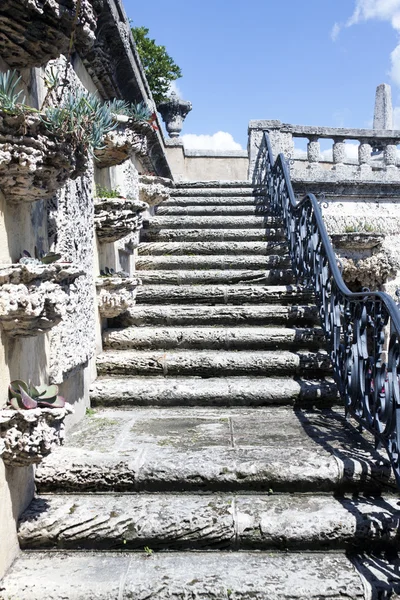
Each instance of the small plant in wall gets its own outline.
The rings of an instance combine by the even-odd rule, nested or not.
[[[56,262],[61,258],[61,254],[53,253],[55,252],[50,252],[45,254],[41,254],[40,257],[36,247],[35,248],[35,257],[32,257],[30,253],[26,250],[24,250],[18,262],[21,264],[39,264],[37,265],[46,264],[51,264]]]
[[[37,408],[63,408],[65,405],[65,399],[58,395],[58,386],[54,385],[41,385],[35,386],[22,380],[15,380],[10,383],[8,390],[8,404],[15,410],[25,409],[29,410]]]

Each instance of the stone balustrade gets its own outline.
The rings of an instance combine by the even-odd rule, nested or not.
[[[400,162],[397,145],[400,144],[400,130],[351,129],[345,128],[303,126],[284,124],[279,121],[251,121],[249,127],[250,173],[251,178],[257,159],[259,146],[264,132],[268,132],[274,155],[283,152],[290,162],[292,181],[319,181],[359,180],[400,182]],[[321,144],[322,140],[331,140],[332,145],[321,152]],[[347,153],[346,148],[357,145],[357,152]],[[305,147],[304,140],[306,140],[306,150],[301,150]]]

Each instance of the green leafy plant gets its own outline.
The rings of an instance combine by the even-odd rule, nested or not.
[[[57,261],[61,258],[61,254],[53,253],[55,252],[50,252],[39,256],[39,254],[36,246],[35,249],[35,257],[32,257],[30,253],[26,250],[24,250],[22,255],[20,259],[19,258],[19,263],[24,264],[51,264]]]
[[[118,187],[114,189],[109,189],[98,184],[96,184],[95,189],[95,193],[97,198],[117,198],[121,197],[121,195]]]
[[[147,556],[151,556],[152,555],[154,551],[150,548],[147,546],[144,547],[144,552],[145,552]]]
[[[167,99],[167,95],[172,81],[182,77],[182,71],[167,52],[165,46],[156,44],[155,40],[148,37],[149,29],[145,27],[133,27],[131,30],[137,49],[140,58],[156,105]]]
[[[22,111],[25,106],[25,98],[22,91],[16,91],[21,80],[21,78],[15,70],[0,73],[0,108],[5,112],[14,114]]]
[[[8,403],[14,410],[25,409],[34,409],[39,407],[44,408],[62,408],[65,404],[65,399],[58,395],[58,386],[54,385],[43,385],[35,386],[22,380],[15,380],[10,383],[8,390]]]

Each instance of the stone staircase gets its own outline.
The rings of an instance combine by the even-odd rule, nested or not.
[[[281,225],[247,183],[206,183],[179,184],[172,199],[160,206],[155,217],[144,228],[137,264],[144,285],[138,292],[137,306],[104,332],[104,353],[98,357],[98,379],[92,389],[92,410],[70,434],[65,446],[56,450],[36,471],[37,495],[18,526],[22,554],[2,583],[2,598],[9,600],[162,600],[290,600],[399,598],[399,501],[387,460],[345,420],[330,373],[330,367],[311,294],[293,283]]]

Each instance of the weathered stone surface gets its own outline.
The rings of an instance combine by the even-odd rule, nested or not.
[[[167,216],[155,216],[148,222],[144,222],[144,227],[153,231],[161,228],[166,229],[188,229],[192,228],[205,229],[241,229],[258,228],[278,226],[282,224],[282,219],[270,216],[254,216],[244,215],[242,216],[180,216],[179,218]]]
[[[290,304],[294,302],[308,303],[313,301],[313,296],[310,291],[295,285],[282,286],[240,285],[147,285],[140,288],[137,294],[137,298],[141,303],[169,305],[174,303],[185,304],[192,302],[199,304],[238,304],[242,305],[253,304]]]
[[[263,285],[271,285],[275,284],[279,285],[292,284],[294,280],[292,269],[282,268],[283,269],[257,270],[226,269],[180,270],[167,270],[141,271],[140,276],[144,284],[170,284],[174,285],[185,284],[225,284],[229,283],[234,284],[247,283]]]
[[[114,276],[112,277],[98,277],[96,280],[97,300],[99,311],[102,317],[107,318],[113,318],[123,313],[131,308],[135,303],[135,295],[137,286],[141,284],[141,280],[136,278],[125,278]]]
[[[199,241],[203,242],[210,241],[249,241],[284,240],[284,234],[283,228],[265,228],[255,229],[257,228],[248,229],[244,228],[234,229],[154,229],[143,230],[141,236],[141,241],[156,242],[160,242]]]
[[[239,256],[243,255],[268,255],[272,254],[283,255],[287,253],[287,247],[285,243],[279,242],[240,242],[236,241],[228,242],[217,242],[171,242],[143,243],[139,244],[138,253],[141,256],[154,255],[164,255],[231,255]]]
[[[390,466],[387,460],[345,420],[339,410],[307,411],[275,406],[270,408],[245,409],[175,408],[137,409],[133,411],[103,410],[89,416],[71,431],[64,447],[55,450],[37,469],[36,480],[40,493],[50,492],[127,491],[234,491],[238,490],[267,492],[271,489],[275,492],[311,492],[381,490],[385,483],[393,483]],[[268,379],[263,380],[268,387]]]
[[[87,159],[85,155],[68,136],[61,141],[47,131],[45,125],[37,115],[27,115],[12,116],[0,112],[0,187],[8,201],[16,203],[21,202],[30,202],[51,197],[56,191],[66,183],[67,179],[74,179],[83,173],[87,166]]]
[[[225,215],[229,216],[250,215],[271,215],[271,214],[268,208],[262,204],[256,205],[252,204],[248,205],[240,205],[236,204],[230,205],[215,205],[209,204],[181,207],[183,206],[168,206],[164,205],[158,207],[156,214],[159,216],[199,216],[216,215],[220,216]]]
[[[351,233],[335,233],[330,236],[334,248],[347,250],[351,250],[359,252],[363,250],[368,250],[381,247],[385,237],[384,234],[375,232],[353,232]]]
[[[42,553],[28,554],[19,559],[3,582],[6,598],[15,596],[22,600],[88,600],[87,589],[91,589],[91,598],[98,600],[144,600],[148,598],[160,600],[180,600],[189,594],[193,600],[226,600],[230,597],[240,600],[277,600],[369,600],[372,596],[370,578],[364,580],[357,569],[344,554],[314,553],[291,554],[267,553],[269,554],[220,552],[217,561],[214,553],[156,553],[149,555],[104,553],[101,557],[93,553],[69,554],[65,552],[53,555],[50,562],[47,555]],[[380,578],[381,585],[389,579],[383,572]],[[388,564],[383,558],[381,572],[388,569]],[[38,577],[38,573],[45,573],[46,577]],[[66,573],[73,573],[73,577],[66,577]]]
[[[171,495],[73,496],[37,497],[21,517],[18,536],[22,549],[50,549],[137,550],[149,545],[154,550],[210,549],[255,550],[336,550],[348,548],[363,550],[375,547],[396,547],[398,543],[398,529],[399,509],[397,496],[379,499],[338,497],[311,495],[296,495],[242,496],[241,495]]]
[[[378,130],[393,130],[393,113],[391,91],[390,85],[386,84],[380,84],[376,90],[374,113],[373,129]]]
[[[64,437],[64,420],[67,414],[73,413],[72,406],[66,403],[64,408],[39,408],[28,410],[22,410],[4,409],[0,410],[0,456],[8,467],[24,467],[41,462],[51,451],[55,446],[63,443]]]
[[[147,137],[135,131],[128,126],[124,126],[120,125],[118,128],[108,133],[104,140],[103,148],[95,150],[95,156],[97,160],[97,166],[100,168],[105,168],[121,164],[136,154],[140,156],[146,155],[148,144]]]
[[[222,328],[214,327],[133,327],[121,329],[108,329],[103,332],[103,347],[119,350],[130,349],[152,349],[156,348],[165,349],[183,348],[204,350],[209,349],[242,350],[282,349],[289,348],[296,349],[304,347],[311,348],[318,348],[324,345],[325,339],[322,329],[317,329],[249,327],[226,327]]]
[[[165,306],[137,305],[134,310],[125,312],[118,320],[118,326],[142,326],[147,325],[151,326],[160,325],[168,326],[175,325],[266,325],[275,323],[301,323],[314,324],[318,322],[318,313],[315,306],[282,306],[278,305],[244,306],[205,306],[177,305]]]
[[[141,175],[139,179],[139,196],[140,200],[145,202],[151,206],[156,206],[164,202],[169,200],[171,192],[175,185],[173,180],[162,177],[146,175]]]
[[[293,375],[303,373],[306,369],[321,375],[332,370],[329,357],[326,352],[313,352],[305,350],[297,352],[281,351],[277,352],[260,350],[255,352],[244,350],[239,352],[218,350],[171,350],[167,351],[163,349],[151,351],[143,350],[108,351],[98,356],[97,361],[98,375],[107,375],[111,373],[127,375],[153,375],[176,376],[187,374],[203,376],[228,375],[252,375],[265,376],[275,373]]]
[[[65,317],[69,300],[69,290],[75,279],[83,274],[83,270],[79,267],[66,263],[54,263],[49,265],[29,264],[17,264],[0,267],[0,325],[11,336],[34,336],[47,331],[58,324]]]
[[[400,262],[397,256],[388,256],[385,252],[381,252],[372,256],[363,259],[341,258],[342,268],[342,275],[345,282],[350,286],[355,285],[358,290],[364,287],[374,290],[379,289],[390,279],[395,277],[400,265]]]
[[[304,405],[328,406],[338,402],[338,394],[336,386],[332,380],[315,380],[285,377],[280,379],[253,377],[232,377],[200,379],[191,377],[169,378],[160,377],[114,378],[99,378],[92,385],[90,395],[92,405],[97,406],[231,406]]]
[[[101,243],[111,243],[116,241],[136,232],[142,227],[143,220],[142,213],[149,207],[146,203],[130,198],[118,197],[120,198],[96,198],[94,205],[94,217],[97,237]]]
[[[166,270],[179,269],[196,270],[225,269],[229,270],[240,269],[251,269],[288,268],[290,265],[289,257],[271,254],[267,256],[254,255],[237,256],[211,255],[190,256],[186,255],[180,256],[153,256],[149,255],[137,257],[136,266],[137,270]]]
[[[264,206],[265,201],[264,197],[258,197],[251,194],[234,196],[235,195],[221,196],[217,195],[218,192],[214,193],[214,196],[198,196],[188,195],[184,196],[180,195],[176,195],[176,191],[173,191],[170,199],[166,200],[163,204],[163,207],[183,207],[192,208],[200,206],[214,207],[233,206],[233,205],[238,206],[253,207],[253,209],[259,205]]]
[[[73,29],[75,29],[75,48],[82,52],[87,51],[94,42],[97,24],[93,4],[90,0],[83,0],[79,3],[75,0],[69,0],[65,2],[58,0],[28,0],[22,3],[16,0],[3,0],[0,9],[0,55],[11,67],[22,68],[43,65],[53,58],[57,58],[61,54],[68,54],[70,46],[70,40]],[[79,4],[79,13],[75,28],[75,14]]]

